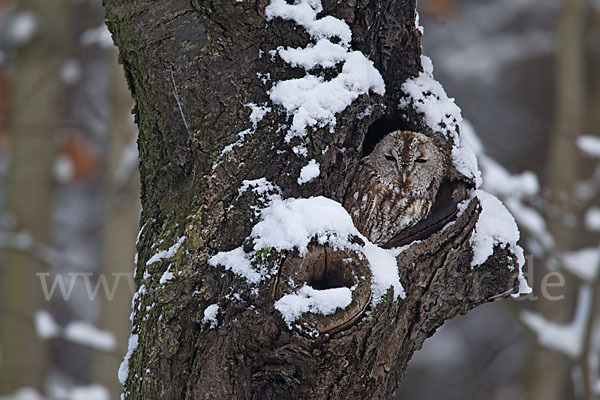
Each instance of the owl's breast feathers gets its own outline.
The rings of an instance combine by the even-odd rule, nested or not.
[[[344,205],[350,214],[357,229],[372,242],[379,245],[384,244],[402,230],[417,223],[428,215],[433,203],[433,196],[428,192],[410,190],[410,182],[398,184],[384,183],[377,171],[367,164],[363,164],[352,184]]]

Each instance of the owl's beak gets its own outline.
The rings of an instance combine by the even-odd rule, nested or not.
[[[402,179],[403,183],[405,183],[407,178],[407,173],[408,172],[404,171],[402,173]]]

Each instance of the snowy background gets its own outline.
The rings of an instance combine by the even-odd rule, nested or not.
[[[600,20],[599,0],[420,0],[420,24],[424,26],[423,52],[432,59],[435,77],[462,110],[461,133],[478,155],[484,190],[500,198],[519,223],[527,263],[525,270],[534,289],[533,295],[485,305],[444,325],[411,360],[398,399],[496,399],[517,400],[598,398],[600,394],[600,319],[597,315],[600,256]],[[66,0],[57,2],[0,0],[0,399],[118,399],[121,390],[116,371],[136,336],[129,337],[135,245],[139,216],[136,133],[129,111],[132,105],[98,1]],[[316,58],[307,65],[307,52],[328,47],[327,54],[348,64],[336,85],[371,67],[368,61],[351,51],[347,40],[335,45],[319,36],[320,27],[308,24],[316,43],[310,49],[278,51],[287,63],[307,68],[332,61]],[[309,99],[286,96],[294,82],[286,81],[272,91],[270,100],[296,115],[289,139],[302,134],[312,117]],[[308,286],[275,304],[286,315],[295,315],[297,305],[327,313],[348,303],[351,291],[336,293],[337,303],[324,310]],[[319,177],[319,163],[308,159],[298,178],[299,185]],[[270,210],[302,209],[302,201],[284,201],[272,195]],[[208,326],[214,329],[219,306],[215,303],[203,313]],[[170,248],[157,253],[148,263],[158,262],[176,251],[185,235]],[[251,104],[253,129],[269,107]],[[334,107],[315,120],[324,125],[331,124],[338,110]],[[271,190],[262,182],[248,181],[243,190]],[[383,90],[375,74],[361,90]],[[245,253],[237,249],[227,256],[244,261]],[[223,153],[242,145],[247,131]],[[274,0],[282,8],[270,17],[281,16],[286,3]],[[174,274],[167,269],[160,283],[170,280]],[[335,207],[323,198],[323,207]]]

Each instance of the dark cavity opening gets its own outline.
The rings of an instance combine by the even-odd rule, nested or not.
[[[355,285],[355,281],[351,266],[349,263],[336,257],[327,257],[327,249],[324,262],[312,271],[312,275],[309,280],[308,285],[317,290],[322,290],[345,287],[350,288]]]
[[[397,119],[391,119],[384,117],[373,122],[369,127],[363,143],[362,154],[363,157],[371,153],[379,141],[387,134],[399,130],[406,130],[406,124],[404,121]]]
[[[309,284],[313,289],[318,290],[323,290],[337,288],[347,287],[349,288],[353,286],[349,286],[343,282],[335,279],[332,279],[328,277],[329,278],[322,279],[315,281],[310,282]]]

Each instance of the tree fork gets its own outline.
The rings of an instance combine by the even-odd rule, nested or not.
[[[374,309],[370,304],[369,273],[366,262],[349,253],[313,243],[307,256],[301,257],[295,252],[265,251],[263,265],[277,272],[252,290],[246,281],[229,271],[207,264],[211,255],[243,245],[257,219],[255,209],[262,201],[253,191],[239,192],[244,180],[264,178],[280,187],[282,198],[324,196],[342,203],[363,152],[374,136],[397,129],[426,130],[423,117],[409,107],[399,108],[403,83],[420,72],[420,34],[415,25],[415,2],[411,0],[323,1],[324,14],[343,19],[352,29],[352,47],[371,59],[386,83],[386,95],[362,95],[338,115],[334,134],[326,127],[313,130],[306,139],[307,158],[297,156],[278,130],[289,121],[271,104],[267,91],[278,81],[304,75],[268,52],[280,46],[305,47],[310,37],[290,21],[264,19],[269,1],[104,0],[107,18],[136,105],[134,111],[138,126],[143,207],[136,276],[139,289],[134,297],[133,332],[139,344],[130,347],[122,373],[126,399],[282,399],[390,399],[411,356],[444,321],[485,302],[510,294],[518,286],[514,255],[499,246],[483,265],[471,269],[472,252],[469,239],[481,210],[476,198],[460,213],[455,205],[465,199],[465,189],[473,183],[453,171],[448,174],[446,196],[439,195],[437,213],[414,230],[391,240],[390,247],[421,239],[398,255],[400,279],[406,290],[406,298],[395,300],[389,291]],[[351,305],[329,316],[306,314],[298,321],[319,334],[311,335],[305,330],[290,330],[273,304],[290,289],[285,283],[289,277],[315,285],[336,286],[359,285]],[[320,163],[320,178],[300,186],[296,181],[301,168],[312,158]],[[268,104],[271,108],[253,127],[249,104]],[[218,304],[217,325],[212,330],[203,313],[212,304]],[[239,139],[238,133],[250,129],[241,146],[223,154],[223,149]],[[370,116],[356,118],[369,106]],[[339,261],[355,257],[348,267]],[[171,257],[156,257],[160,249]],[[352,280],[365,275],[363,283]]]

